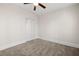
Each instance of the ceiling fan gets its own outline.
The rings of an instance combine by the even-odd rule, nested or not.
[[[34,5],[34,9],[32,10],[36,11],[36,7],[39,6],[43,8],[44,9],[47,7],[45,6],[41,3],[33,3]],[[24,5],[27,4],[33,4],[31,3],[24,3]]]

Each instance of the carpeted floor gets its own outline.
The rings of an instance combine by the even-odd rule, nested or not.
[[[77,48],[75,48],[63,45],[52,42],[47,41],[40,39],[34,39],[36,40],[32,40],[22,44],[18,45],[14,47],[9,48],[2,51],[0,51],[0,56],[79,56],[79,49]]]

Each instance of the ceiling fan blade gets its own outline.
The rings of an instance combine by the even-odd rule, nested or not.
[[[34,6],[34,11],[36,11],[36,6]]]
[[[38,4],[38,5],[45,9],[46,8],[43,4],[39,3]]]
[[[23,3],[26,4],[32,4],[30,3]]]

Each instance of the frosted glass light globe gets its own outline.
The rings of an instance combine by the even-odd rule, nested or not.
[[[36,6],[38,6],[38,3],[32,3]]]

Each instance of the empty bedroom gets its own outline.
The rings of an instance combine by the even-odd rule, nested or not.
[[[0,3],[0,56],[79,56],[79,3]]]

